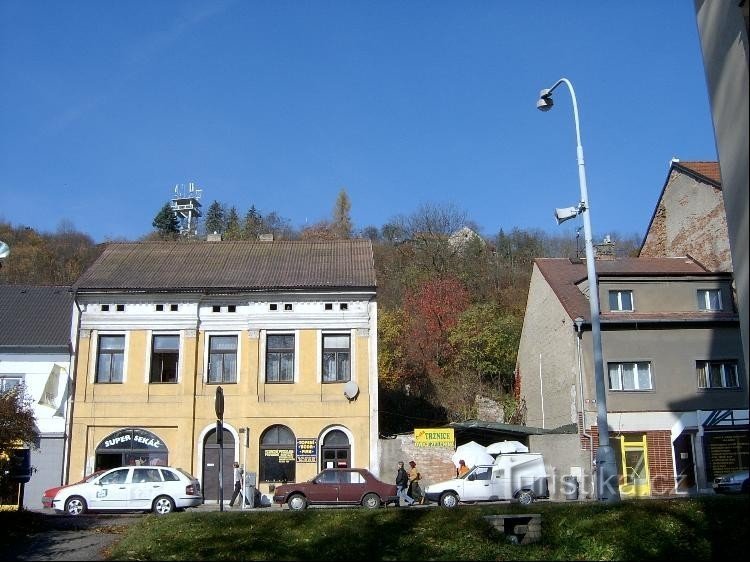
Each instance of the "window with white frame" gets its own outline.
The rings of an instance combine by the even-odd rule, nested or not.
[[[698,309],[705,311],[719,311],[723,309],[720,289],[699,289],[697,292]]]
[[[170,335],[161,334],[152,336],[152,345],[150,377],[150,383],[177,383],[177,378],[179,355],[179,335]]]
[[[287,383],[294,382],[295,339],[294,334],[268,334],[266,338],[266,383]]]
[[[652,379],[650,362],[625,362],[621,363],[608,363],[609,381],[609,389],[615,391],[637,391],[652,390]]]
[[[350,334],[323,334],[322,367],[322,378],[324,383],[331,382],[348,382],[351,377],[351,367]]]
[[[7,392],[23,383],[23,376],[17,375],[4,375],[0,377],[0,394]]]
[[[739,383],[737,365],[737,361],[697,361],[696,366],[699,388],[706,389],[739,388]]]
[[[609,305],[610,311],[634,311],[632,290],[609,290]]]
[[[98,339],[98,351],[96,377],[96,383],[123,383],[125,335],[101,335]]]
[[[236,335],[213,335],[209,337],[209,358],[208,383],[214,384],[227,383],[236,383],[237,379],[237,352],[238,344]]]

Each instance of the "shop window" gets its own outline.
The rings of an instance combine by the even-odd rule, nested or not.
[[[295,481],[296,475],[295,448],[295,436],[289,428],[281,425],[273,425],[262,434],[260,441],[260,481],[278,483]]]
[[[347,435],[342,431],[338,430],[334,430],[325,435],[321,448],[322,468],[350,468],[350,455],[351,447]]]

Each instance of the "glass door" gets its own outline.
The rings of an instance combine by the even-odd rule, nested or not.
[[[648,462],[648,455],[646,434],[628,434],[620,436],[621,464],[622,476],[620,490],[621,495],[633,497],[642,496],[647,496],[651,495]]]

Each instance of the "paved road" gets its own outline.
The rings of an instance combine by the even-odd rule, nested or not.
[[[26,542],[12,546],[4,555],[4,559],[24,561],[98,561],[105,560],[105,550],[113,544],[123,532],[126,527],[139,519],[142,514],[92,515],[84,515],[76,517],[63,515],[47,514],[49,526],[45,531],[31,534]]]

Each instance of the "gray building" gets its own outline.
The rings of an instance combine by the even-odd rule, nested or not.
[[[608,424],[621,478],[621,495],[634,496],[711,491],[711,478],[748,464],[748,409],[747,376],[743,364],[738,315],[728,273],[713,272],[688,257],[672,258],[633,258],[596,260],[601,306],[602,345],[607,392]],[[595,389],[587,273],[584,261],[565,259],[536,259],[534,264],[517,362],[522,397],[526,400],[529,425],[550,429],[577,423],[580,451],[588,451],[593,459],[598,445]],[[550,452],[544,451],[547,464],[556,464]]]

